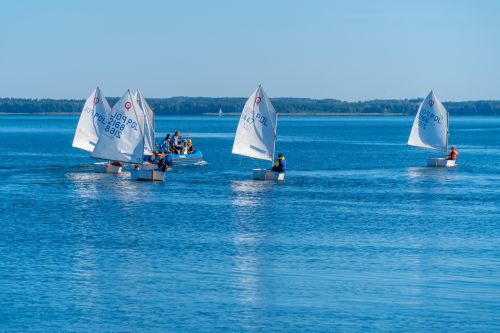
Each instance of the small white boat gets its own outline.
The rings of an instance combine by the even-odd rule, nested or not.
[[[160,169],[156,168],[157,169],[135,169],[131,171],[131,179],[137,181],[141,180],[150,181],[159,181],[163,182],[165,180],[165,176],[166,172]]]
[[[91,155],[94,158],[131,164],[142,164],[143,160],[145,146],[146,126],[147,121],[146,116],[128,89],[120,100],[114,105],[106,121],[106,126],[102,128],[97,142]],[[108,163],[97,164],[97,170],[104,172],[115,172],[118,170],[122,171],[122,167],[114,165],[113,163],[107,162]]]
[[[454,167],[456,166],[456,162],[455,160],[451,160],[443,157],[441,158],[428,158],[427,161],[427,166],[430,167]]]
[[[123,169],[123,166],[117,165],[107,162],[99,162],[94,164],[94,168],[96,172],[101,173],[122,173]]]
[[[260,84],[247,101],[243,109],[237,129],[231,153],[257,159],[269,161],[273,164],[277,134],[277,126],[278,114],[272,105],[267,95]],[[253,169],[253,178],[256,180],[285,180],[285,174],[263,169]]]
[[[261,169],[253,169],[253,179],[256,180],[277,180],[281,181],[285,180],[285,173],[276,172],[271,170]]]
[[[218,114],[219,117],[222,117],[223,113],[221,107]]]
[[[435,95],[432,90],[420,105],[414,121],[408,141],[408,145],[426,149],[441,151],[448,153],[449,119],[449,113]],[[432,167],[456,167],[456,160],[449,160],[445,157],[435,157],[427,159],[427,166]]]

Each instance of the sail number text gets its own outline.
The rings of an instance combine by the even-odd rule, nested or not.
[[[419,126],[424,129],[425,129],[428,124],[431,120],[441,125],[442,116],[434,114],[433,112],[429,110],[423,109],[420,113],[418,117],[419,121]]]
[[[119,112],[115,112],[107,121],[105,128],[104,127],[105,132],[110,134],[117,138],[121,138],[121,135],[126,126],[127,126],[136,131],[137,131],[137,122],[136,122]]]
[[[243,125],[248,131],[250,128],[249,126],[255,123],[259,123],[266,127],[267,127],[267,122],[268,118],[259,113],[256,114],[254,118],[250,113],[245,113],[241,116],[244,121]]]

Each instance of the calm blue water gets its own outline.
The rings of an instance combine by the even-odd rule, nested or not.
[[[88,154],[70,147],[77,117],[0,116],[0,332],[333,332],[385,331],[438,332],[500,332],[500,118],[452,118],[450,142],[456,145],[460,154],[457,169],[434,169],[422,167],[427,157],[435,153],[405,146],[413,119],[405,117],[280,118],[278,150],[286,154],[289,171],[283,184],[251,181],[250,169],[261,164],[230,154],[237,117],[157,117],[158,136],[178,128],[192,135],[196,147],[203,150],[208,166],[175,168],[165,183],[131,182],[124,176],[93,173]]]

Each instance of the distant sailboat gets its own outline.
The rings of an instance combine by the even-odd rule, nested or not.
[[[223,113],[221,107],[218,114],[219,117],[222,117]]]
[[[235,154],[262,160],[274,162],[275,147],[277,136],[277,126],[278,114],[272,105],[267,95],[260,84],[245,103],[239,122],[233,145],[232,153]],[[284,180],[286,174],[263,169],[253,169],[253,176],[255,180]]]
[[[144,132],[145,116],[136,101],[132,96],[129,90],[128,90],[117,103],[113,107],[100,134],[99,139],[91,155],[93,157],[110,161],[141,164],[143,160],[145,143]],[[113,172],[113,166],[116,172],[121,172],[121,166],[110,163],[106,163],[106,172]]]
[[[111,108],[102,93],[99,87],[97,87],[88,98],[83,107],[75,133],[72,145],[74,147],[82,149],[89,152],[93,152],[95,146],[99,138],[100,134],[104,129],[108,115],[111,113]]]
[[[408,145],[428,149],[442,151],[448,154],[449,116],[448,112],[441,102],[438,100],[433,91],[431,91],[421,104],[416,115],[408,141]],[[444,157],[439,158],[429,158],[427,161],[427,166],[436,167],[455,167],[455,160],[449,160]]]

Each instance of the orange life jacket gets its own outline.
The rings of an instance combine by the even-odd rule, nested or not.
[[[458,154],[459,153],[455,150],[452,150],[450,153],[450,159],[455,160]]]

